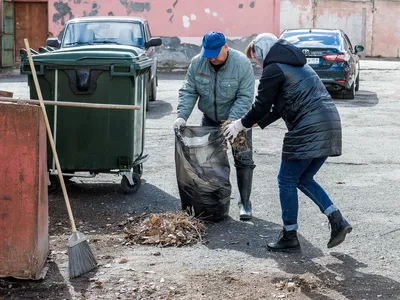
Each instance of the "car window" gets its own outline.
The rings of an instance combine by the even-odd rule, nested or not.
[[[296,32],[287,32],[282,35],[281,38],[285,39],[293,44],[298,47],[324,47],[329,46],[340,47],[341,43],[340,37],[338,33],[320,32],[300,32],[302,33]]]
[[[152,36],[151,35],[150,29],[148,25],[148,23],[146,23],[145,26],[145,31],[147,36],[147,40],[150,40]]]
[[[135,46],[142,46],[144,43],[142,28],[141,24],[138,22],[103,22],[93,22],[70,24],[66,29],[65,38],[64,38],[62,47],[71,47],[88,44],[90,45],[95,44],[107,44],[111,43]]]
[[[353,48],[351,43],[347,35],[345,34],[344,33],[344,38],[348,46],[348,49],[352,52],[353,52]]]

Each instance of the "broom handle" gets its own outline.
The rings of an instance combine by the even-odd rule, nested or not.
[[[96,108],[112,109],[131,110],[140,110],[141,108],[140,106],[130,105],[109,104],[93,103],[74,102],[58,101],[51,101],[43,100],[43,103],[46,105],[60,106],[71,107]],[[0,97],[0,101],[5,102],[21,103],[36,104],[40,104],[40,101],[36,100],[28,99],[17,99],[2,97]]]
[[[37,76],[29,45],[28,39],[25,38],[24,41],[27,52],[31,70],[39,100],[40,104],[44,117],[48,136],[51,147],[55,160],[59,178],[61,184],[62,190],[67,208],[68,213],[73,233],[76,232],[76,227],[68,196],[65,185],[64,179],[62,175],[61,169],[57,153],[56,151],[52,134],[44,104],[42,95]]]

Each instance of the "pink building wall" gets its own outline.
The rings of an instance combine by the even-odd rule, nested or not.
[[[49,0],[49,30],[53,36],[58,36],[67,21],[74,17],[91,16],[105,16],[109,15],[122,16],[138,16],[148,18],[153,36],[186,37],[202,37],[208,30],[220,30],[228,37],[246,37],[266,31],[279,34],[279,19],[280,11],[279,0],[206,0],[149,0],[145,1],[117,0],[112,1],[108,0],[85,1],[79,0]]]
[[[372,55],[376,56],[377,55],[385,56],[400,57],[400,1],[384,1],[386,2],[377,1],[375,4],[375,16],[373,24],[373,32]]]
[[[193,46],[198,46],[204,33],[210,30],[220,30],[227,36],[238,50],[242,50],[253,36],[261,32],[271,32],[277,35],[286,28],[310,28],[314,27],[343,29],[349,36],[353,44],[360,44],[365,47],[364,56],[400,57],[400,0],[381,1],[373,0],[227,0],[144,0],[137,1],[129,0],[49,0],[49,30],[52,36],[59,36],[66,22],[72,18],[84,16],[104,16],[108,15],[123,16],[139,16],[148,19],[154,36],[161,36],[166,46],[161,49],[166,56],[166,60],[171,61],[189,60],[200,49]]]
[[[332,28],[339,28],[345,31],[353,45],[363,45],[365,48],[365,54],[371,55],[372,44],[371,46],[372,38],[372,22],[373,18],[372,7],[372,3],[364,2],[341,2],[333,0],[325,0],[319,1],[315,11],[316,16],[315,21],[315,27]]]
[[[378,0],[350,0],[345,1],[339,0],[281,0],[280,30],[292,28],[336,28],[344,30],[350,38],[353,45],[357,44],[366,47],[362,55],[371,56],[394,57],[400,57],[400,0],[394,0],[384,1]]]

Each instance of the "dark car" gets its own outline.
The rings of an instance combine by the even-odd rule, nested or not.
[[[357,45],[353,48],[349,38],[342,30],[336,29],[292,29],[283,31],[280,37],[290,42],[302,50],[307,59],[307,63],[314,69],[326,87],[334,96],[338,96],[347,99],[354,99],[355,92],[359,90],[360,72],[358,53],[364,50],[364,46]]]
[[[162,44],[161,38],[152,37],[147,19],[136,17],[122,17],[106,16],[104,17],[85,17],[73,19],[67,22],[62,35],[61,41],[56,38],[50,38],[46,41],[47,46],[64,49],[66,48],[93,45],[115,45],[116,49],[119,45],[135,47],[135,51],[139,50],[139,54],[144,53],[153,59],[154,63],[151,69],[149,95],[148,100],[156,100],[157,84],[157,59],[154,53],[154,47]]]

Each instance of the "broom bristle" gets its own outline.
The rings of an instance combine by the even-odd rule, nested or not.
[[[78,232],[74,232],[72,236],[70,237],[69,242],[68,253],[69,261],[68,265],[69,273],[69,277],[72,278],[78,277],[84,274],[97,267],[97,262],[91,250],[86,238],[82,233]]]

